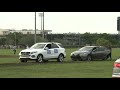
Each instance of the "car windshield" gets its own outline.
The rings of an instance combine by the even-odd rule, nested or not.
[[[43,47],[47,44],[34,44],[33,47],[32,45],[30,49],[40,49],[45,48]]]
[[[62,44],[57,44],[62,48],[64,48]]]
[[[93,47],[83,47],[78,50],[80,51],[89,51],[93,49]]]

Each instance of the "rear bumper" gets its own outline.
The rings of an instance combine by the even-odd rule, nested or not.
[[[112,75],[112,78],[120,78],[120,75]]]

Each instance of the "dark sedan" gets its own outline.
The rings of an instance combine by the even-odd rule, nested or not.
[[[72,60],[75,60],[73,61],[78,60],[90,60],[88,61],[95,59],[100,59],[105,60],[109,58],[111,53],[111,51],[107,48],[103,46],[86,46],[84,47],[83,47],[76,51],[72,52],[70,56]]]

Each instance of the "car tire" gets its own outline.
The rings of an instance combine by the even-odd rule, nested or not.
[[[43,60],[44,62],[48,62],[48,60]]]
[[[73,61],[77,61],[77,60],[72,58],[71,60]]]
[[[57,59],[58,62],[63,62],[64,60],[64,55],[62,54],[60,54]]]
[[[36,63],[37,62],[41,63],[44,62],[43,57],[43,55],[39,54],[37,57]]]
[[[91,61],[92,59],[92,58],[89,54],[87,57],[87,61]]]
[[[81,59],[80,54],[78,60],[78,61],[82,61],[82,57]]]
[[[103,60],[107,60],[109,56],[108,54],[107,56],[103,58]]]

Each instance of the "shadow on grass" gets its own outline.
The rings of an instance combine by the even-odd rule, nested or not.
[[[82,63],[80,64],[85,63],[90,63],[98,61],[98,62],[105,61],[116,61],[114,60],[99,60],[85,61],[76,61],[68,60],[70,61],[59,62],[55,61],[51,61],[40,63],[33,61],[29,61],[24,63],[20,62],[12,63],[2,63],[1,62],[0,67],[15,67],[20,66],[18,67],[22,66],[20,67],[25,66],[38,65],[43,65],[54,64],[52,65],[57,64],[69,64],[74,63],[72,64],[78,63]]]
[[[11,67],[24,66],[28,66],[38,64],[36,63],[29,63],[31,62],[23,63],[20,62],[16,63],[2,63],[1,62],[0,67]]]
[[[14,55],[0,55],[0,58],[18,58],[20,56]]]

